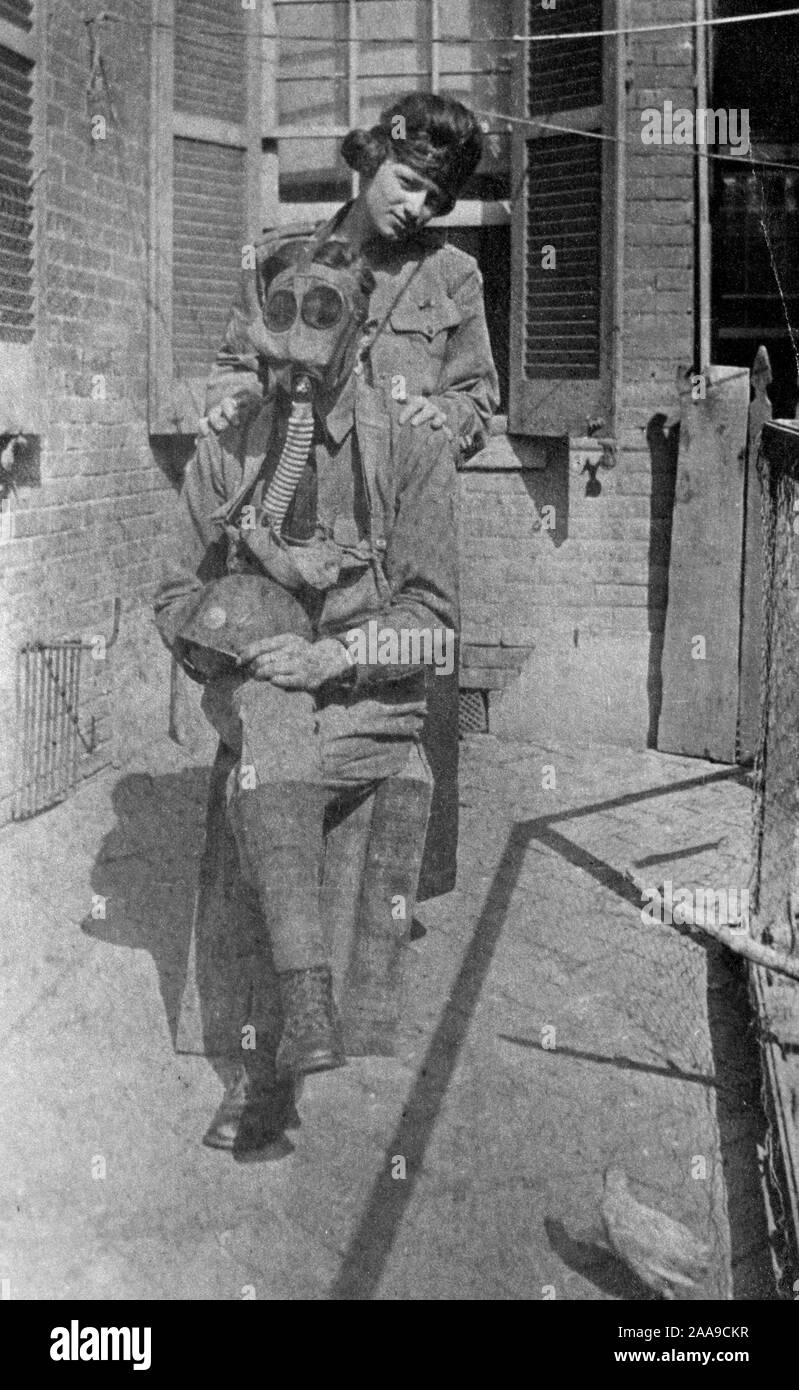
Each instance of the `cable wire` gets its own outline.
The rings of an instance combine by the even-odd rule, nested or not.
[[[483,37],[457,36],[389,37],[360,35],[357,42],[362,43],[395,45],[500,43],[531,44],[559,42],[687,30],[799,17],[799,6],[788,9],[733,16],[663,22],[642,26],[528,35],[520,34],[491,35]],[[283,42],[303,42],[350,46],[353,41],[347,37],[331,37],[308,34],[280,34],[273,30],[259,30],[255,37],[277,39]],[[138,20],[102,10],[91,22],[102,19],[133,24],[148,28],[166,29],[175,32],[180,26],[149,20]],[[192,24],[192,33],[228,38],[232,34],[250,37],[246,30]],[[358,4],[373,3],[386,3],[386,0],[357,0]],[[347,0],[322,0],[323,3],[345,4]]]
[[[589,131],[537,118],[516,117],[509,114],[476,106],[472,109],[477,115],[492,119],[507,125],[518,125],[548,129],[561,133],[634,147],[635,142],[625,137],[597,131]],[[740,162],[746,159],[748,164],[758,167],[769,167],[780,168],[799,172],[799,164],[781,161],[748,158],[743,154],[727,154],[709,151],[696,146],[670,144],[651,147],[659,154],[666,151],[682,154],[692,154],[700,158]]]

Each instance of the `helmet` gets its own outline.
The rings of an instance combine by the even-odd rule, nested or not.
[[[236,659],[254,641],[290,632],[313,641],[313,627],[307,611],[299,599],[267,576],[249,573],[234,573],[205,585],[176,638],[176,654],[192,675],[201,680],[238,671]]]

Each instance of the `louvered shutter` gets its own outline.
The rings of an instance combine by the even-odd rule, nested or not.
[[[0,0],[0,434],[11,432],[37,433],[41,425],[42,395],[37,365],[36,288],[35,242],[36,238],[36,144],[41,128],[42,104],[38,97],[37,74],[40,34],[37,12],[31,0]]]
[[[0,257],[3,269],[0,278],[0,341],[28,344],[33,338],[33,271],[32,106],[33,63],[14,52],[0,46]]]
[[[511,307],[511,381],[509,427],[512,432],[543,436],[584,435],[592,429],[606,435],[612,428],[613,319],[616,224],[613,190],[617,157],[614,143],[595,137],[616,134],[618,103],[618,69],[615,43],[597,36],[525,44],[517,68],[517,105],[524,116],[571,128],[569,132],[521,126],[514,138],[514,187],[521,189],[512,214],[512,281],[519,291]],[[577,33],[617,27],[617,5],[606,0],[560,0],[553,10],[543,9],[539,0],[516,0],[516,31],[532,36],[553,33]]]
[[[203,410],[206,381],[222,336],[241,269],[242,246],[254,241],[260,233],[262,15],[239,4],[220,8],[215,0],[154,0],[153,100],[150,427],[152,433],[194,433]]]

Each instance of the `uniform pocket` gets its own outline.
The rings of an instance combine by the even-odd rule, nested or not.
[[[439,334],[445,334],[462,321],[462,314],[453,300],[445,295],[433,299],[401,301],[390,314],[391,327],[397,333],[418,334],[432,344]]]
[[[349,627],[354,627],[380,612],[383,605],[377,587],[372,565],[360,571],[344,571],[337,587],[327,592],[319,623],[319,633],[340,632]]]

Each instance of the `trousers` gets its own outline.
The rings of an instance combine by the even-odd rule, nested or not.
[[[340,696],[319,706],[311,693],[280,690],[267,682],[226,677],[208,683],[203,696],[203,710],[227,746],[239,756],[227,779],[227,814],[237,845],[242,874],[257,893],[277,973],[329,963],[330,934],[321,909],[326,824],[380,786],[382,795],[381,833],[414,842],[413,860],[419,862],[428,818],[431,792],[430,777],[419,747],[425,704],[404,681],[381,689],[379,696]],[[380,871],[391,865],[391,846],[385,843],[371,868],[372,912],[390,922],[393,874]]]

